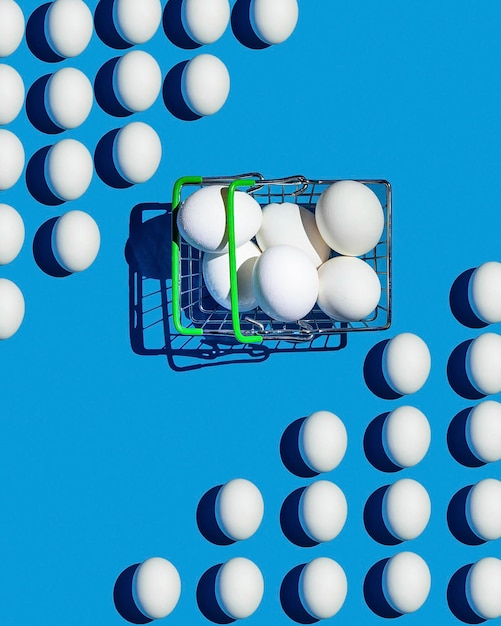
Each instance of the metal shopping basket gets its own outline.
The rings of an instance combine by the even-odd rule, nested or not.
[[[293,342],[311,342],[317,337],[350,332],[386,330],[391,324],[391,184],[385,180],[357,180],[373,190],[381,202],[384,213],[384,229],[380,240],[375,247],[361,258],[372,266],[379,278],[382,287],[380,300],[375,310],[366,318],[356,322],[341,322],[331,319],[316,305],[306,318],[293,323],[276,322],[259,308],[249,312],[241,313],[238,308],[238,296],[234,226],[234,194],[237,189],[250,194],[262,206],[272,203],[294,203],[314,212],[318,198],[323,191],[338,180],[312,180],[300,175],[285,178],[265,179],[261,174],[253,173],[230,177],[185,177],[178,179],[173,188],[172,217],[172,314],[174,327],[181,335],[232,337],[242,343],[258,343],[268,340],[283,340]],[[176,225],[178,210],[186,197],[201,187],[215,185],[228,185],[227,218],[231,296],[231,311],[222,307],[213,300],[205,286],[202,275],[202,253],[184,241]]]

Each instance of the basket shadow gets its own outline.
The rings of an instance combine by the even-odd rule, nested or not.
[[[403,396],[394,391],[389,385],[384,377],[383,368],[383,354],[385,348],[390,339],[378,343],[370,349],[365,359],[363,369],[364,378],[367,386],[372,393],[380,398],[388,400],[398,399]]]
[[[397,545],[402,543],[402,541],[393,536],[388,529],[384,521],[383,512],[383,498],[391,485],[386,485],[379,488],[370,495],[364,507],[363,517],[364,525],[368,534],[376,541],[383,545],[392,546]]]
[[[383,442],[383,430],[384,424],[390,412],[386,412],[379,415],[370,422],[364,434],[363,445],[365,454],[368,461],[378,470],[389,473],[394,473],[402,470],[402,468],[391,461],[386,452]]]
[[[467,327],[472,328],[483,328],[489,325],[479,319],[471,307],[468,296],[469,281],[476,268],[470,268],[458,276],[455,280],[451,288],[450,293],[449,300],[451,311],[458,322]]]
[[[280,526],[285,537],[292,543],[300,547],[313,547],[320,544],[308,536],[301,525],[299,510],[300,498],[307,487],[302,487],[297,489],[287,496],[282,505],[280,512]]]
[[[466,362],[466,357],[468,349],[473,340],[466,340],[454,348],[448,360],[447,367],[447,376],[450,386],[456,393],[464,398],[469,399],[476,400],[484,398],[485,394],[480,393],[471,383],[467,375]]]
[[[134,602],[132,588],[133,576],[140,563],[127,567],[119,576],[115,583],[113,593],[113,600],[117,611],[123,619],[134,624],[147,624],[154,620],[152,620],[141,613]]]
[[[203,495],[197,507],[196,515],[197,525],[201,534],[210,542],[220,546],[233,544],[235,541],[226,536],[221,529],[217,521],[216,512],[216,503],[217,497],[223,486],[219,485],[212,488]]]
[[[469,407],[459,412],[452,420],[448,428],[447,435],[447,443],[449,451],[453,457],[458,463],[471,468],[480,467],[486,464],[475,456],[468,445],[466,434],[466,425],[468,417],[473,407]]]
[[[479,624],[485,622],[486,620],[478,616],[472,609],[468,602],[466,592],[466,580],[469,572],[474,564],[467,564],[454,573],[449,582],[447,589],[447,602],[450,610],[457,619],[467,624]]]
[[[52,49],[47,40],[45,32],[45,20],[47,12],[52,3],[49,2],[40,6],[32,12],[28,20],[26,26],[26,40],[28,47],[34,56],[40,60],[47,63],[55,63],[65,60]]]
[[[62,267],[57,261],[52,249],[52,235],[54,227],[59,217],[53,217],[41,225],[37,231],[34,237],[32,249],[34,259],[39,268],[45,273],[50,276],[60,278],[69,276],[71,273]]]
[[[452,535],[459,541],[464,544],[471,546],[477,546],[487,543],[475,534],[468,523],[466,511],[466,502],[473,485],[469,485],[464,487],[453,495],[447,509],[447,524]]]
[[[219,624],[229,624],[236,621],[224,612],[219,605],[216,594],[216,581],[217,575],[223,564],[222,563],[213,566],[206,571],[201,577],[197,586],[196,597],[198,608],[205,618],[214,623]]]
[[[383,574],[384,568],[389,559],[388,557],[379,561],[372,566],[365,577],[363,587],[363,592],[365,601],[369,609],[374,613],[379,616],[387,619],[400,617],[402,614],[391,607],[385,596],[383,588]]]
[[[300,452],[299,437],[301,426],[307,417],[302,417],[289,424],[282,435],[280,442],[280,454],[283,464],[289,471],[297,476],[305,478],[311,478],[320,474],[307,466],[302,457]]]
[[[280,600],[282,608],[288,617],[294,621],[301,624],[312,624],[319,621],[307,612],[301,601],[299,591],[299,580],[302,572],[307,564],[299,564],[287,573],[282,582],[280,589]]]
[[[236,38],[241,44],[248,48],[256,50],[268,48],[271,45],[264,42],[257,36],[252,27],[250,16],[250,6],[251,0],[237,0],[232,10],[231,17],[231,27]]]
[[[185,30],[182,20],[182,8],[183,0],[168,0],[165,6],[162,23],[165,34],[170,41],[176,46],[183,49],[195,49],[201,47],[201,44],[193,40]]]

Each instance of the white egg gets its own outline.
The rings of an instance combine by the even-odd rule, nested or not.
[[[468,288],[468,296],[471,307],[479,319],[489,324],[501,322],[501,263],[493,261],[482,264],[476,268],[470,278]]]
[[[426,489],[418,482],[412,479],[405,478],[397,481],[390,486],[383,497],[383,517],[386,527],[393,536],[403,541],[415,539],[423,532],[427,525],[431,514],[431,501]]]
[[[319,480],[309,485],[302,493],[299,504],[299,518],[303,529],[310,538],[317,542],[328,542],[338,536],[345,524],[347,516],[347,502],[344,494],[339,487],[330,481]]]
[[[178,572],[172,563],[162,557],[152,557],[143,562],[136,570],[133,577],[132,588],[134,602],[143,615],[150,619],[162,619],[171,613],[177,605],[181,591],[181,580]]]
[[[311,414],[302,423],[299,434],[299,447],[302,459],[314,472],[328,472],[336,468],[342,460],[347,448],[347,431],[341,419],[331,412],[322,410]]]
[[[78,210],[74,210],[66,213],[57,220],[52,231],[52,248],[55,258],[63,268],[71,272],[80,272],[88,268],[94,261],[98,253],[100,245],[100,234],[98,226],[92,217],[86,213]]]
[[[264,592],[264,581],[260,570],[253,562],[246,558],[236,557],[227,561],[219,570],[216,579],[216,598],[223,612],[233,619],[243,619],[249,617],[259,608]]]
[[[231,292],[229,262],[229,253],[218,254],[214,253],[205,253],[203,258],[202,271],[205,284],[209,292],[216,302],[225,308],[231,310]],[[252,274],[255,263],[261,252],[255,244],[250,241],[236,249],[236,258],[238,301],[239,311],[245,312],[256,308],[257,304],[252,288]]]
[[[132,44],[141,44],[150,40],[155,34],[159,27],[162,16],[162,8],[160,0],[114,0],[113,9],[113,13],[115,26],[120,35],[128,42]]]
[[[0,57],[5,57],[11,55],[19,46],[24,35],[25,23],[23,12],[18,4],[13,0],[0,0]]]
[[[412,552],[400,552],[388,560],[383,571],[383,590],[387,601],[396,611],[403,614],[415,612],[422,606],[428,597],[431,586],[431,574],[425,561],[418,555]]]
[[[206,116],[214,114],[222,108],[228,97],[230,89],[230,76],[225,64],[215,56],[208,54],[200,54],[188,62],[183,71],[181,84],[183,99],[190,109],[199,116]]]
[[[319,282],[318,306],[330,317],[336,320],[349,322],[362,320],[374,311],[380,299],[381,293],[381,285],[377,275],[370,265],[358,258],[339,256],[330,259],[320,266],[318,270]]]
[[[295,29],[298,19],[299,13],[299,9],[297,0],[251,0],[249,12],[252,27],[257,36],[265,43],[270,44],[280,44],[289,38]]]
[[[154,57],[141,50],[133,50],[121,57],[114,69],[113,80],[114,91],[120,103],[128,110],[132,112],[143,112],[153,105],[159,94],[162,84],[162,76],[160,68]]]
[[[209,185],[196,191],[186,198],[180,207],[177,218],[177,225],[184,239],[192,246],[206,252],[226,252],[228,248],[228,243],[226,221],[226,212],[228,188],[218,185]],[[262,219],[261,207],[251,195],[237,190],[234,194],[234,209],[235,239],[237,248],[252,239],[260,227]]]
[[[25,160],[25,155],[23,146],[18,137],[8,130],[4,129],[0,129],[0,191],[9,189],[18,181],[23,171]]]
[[[501,403],[491,400],[487,400],[480,403],[471,410],[467,418],[465,432],[467,441],[470,449],[475,456],[481,461],[486,463],[501,460]]]
[[[429,350],[425,342],[415,334],[409,333],[401,333],[392,338],[386,345],[383,354],[382,364],[384,376],[389,386],[397,393],[403,395],[415,393],[424,385],[429,375],[431,367],[431,358]]]
[[[412,406],[401,406],[390,412],[384,421],[382,435],[383,447],[390,460],[395,464],[403,468],[413,467],[421,461],[428,451],[431,439],[431,428],[426,416],[418,409]]]
[[[316,619],[327,619],[338,613],[342,607],[346,598],[348,587],[346,574],[340,565],[335,561],[326,557],[318,557],[309,562],[302,571],[300,575],[298,589],[301,602],[307,612]]]
[[[228,25],[230,17],[230,6],[228,0],[184,0],[182,6],[182,19],[183,25],[186,31],[193,40],[201,44],[211,44],[218,40],[224,33]]]
[[[93,159],[85,145],[73,139],[63,139],[52,146],[48,152],[45,161],[45,177],[47,184],[54,195],[65,201],[75,200],[83,195],[89,187],[93,174]]]
[[[24,223],[20,214],[12,207],[6,204],[0,204],[0,265],[4,265],[13,261],[18,255],[23,245],[25,236],[25,230]]]
[[[17,332],[23,320],[25,312],[25,304],[23,294],[17,285],[11,281],[5,278],[0,278],[0,340],[8,339]]]
[[[281,245],[266,249],[255,263],[252,279],[254,293],[260,307],[268,316],[277,321],[290,322],[301,320],[312,310],[318,295],[318,274],[314,264],[305,252],[291,246]]]
[[[162,146],[159,136],[152,127],[142,122],[131,122],[122,128],[117,134],[114,141],[113,154],[115,166],[122,177],[127,181],[134,184],[144,183],[153,177],[159,167],[162,155]]]
[[[55,72],[48,81],[45,90],[45,107],[49,116],[56,125],[63,129],[73,129],[83,124],[89,115],[93,104],[94,95],[92,84],[84,73],[75,68],[65,67]]]
[[[466,502],[466,516],[470,527],[475,534],[480,538],[486,541],[496,540],[501,537],[501,481],[492,478],[488,478],[480,481],[474,485],[468,494]]]
[[[501,560],[494,557],[485,557],[476,562],[469,571],[467,576],[465,589],[467,598],[472,610],[484,620],[491,619],[495,619],[501,616]]]
[[[216,497],[216,518],[219,526],[226,536],[236,541],[248,539],[259,529],[264,513],[264,504],[262,496],[258,488],[251,482],[241,477],[230,481],[223,486]]]
[[[52,49],[60,56],[66,58],[71,58],[79,55],[87,48],[93,33],[93,18],[89,7],[81,0],[55,0],[48,9],[45,20],[45,31],[47,40]]]
[[[481,393],[486,395],[499,393],[501,390],[501,336],[494,333],[484,333],[472,341],[468,348],[466,356],[466,371],[471,384]]]
[[[281,244],[293,246],[302,250],[310,257],[317,267],[327,260],[330,253],[330,249],[320,236],[313,213],[305,208],[293,203],[273,203],[263,207],[263,219],[261,227],[256,236],[257,243],[262,250]]]
[[[325,189],[318,200],[316,207],[315,216],[318,228],[321,235],[331,248],[340,254],[348,256],[360,256],[372,250],[380,240],[384,226],[384,214],[380,201],[374,192],[366,185],[356,181],[346,180],[337,182]]]
[[[25,92],[24,83],[19,73],[11,66],[4,64],[0,64],[0,125],[10,124],[18,115],[23,107]]]

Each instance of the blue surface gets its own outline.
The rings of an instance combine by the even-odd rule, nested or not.
[[[0,273],[20,285],[26,300],[26,316],[19,333],[1,345],[3,366],[0,447],[2,530],[2,623],[10,626],[64,622],[76,626],[125,624],[113,603],[113,587],[122,570],[151,556],[165,556],[179,568],[183,587],[180,602],[166,624],[208,624],[196,605],[196,588],[201,575],[212,566],[235,556],[247,556],[259,564],[265,579],[265,597],[248,625],[293,624],[280,607],[279,592],[284,575],[297,565],[322,554],[336,559],[347,572],[349,587],[346,603],[333,622],[367,625],[385,622],[368,608],[362,592],[365,575],[376,562],[406,548],[417,552],[428,562],[433,577],[430,597],[419,613],[399,618],[409,624],[457,624],[446,602],[447,583],[460,566],[499,552],[499,542],[469,547],[453,537],[445,521],[449,501],[458,490],[486,476],[500,477],[499,464],[470,469],[455,462],[445,443],[448,424],[459,411],[476,403],[454,393],[446,377],[447,359],[456,346],[482,332],[461,326],[449,311],[449,290],[460,273],[487,260],[499,260],[499,184],[501,119],[499,115],[500,6],[492,1],[478,6],[464,0],[452,4],[443,0],[339,3],[329,0],[301,1],[298,29],[286,43],[263,50],[245,48],[228,29],[221,41],[198,51],[216,54],[227,64],[233,85],[226,106],[211,118],[185,122],[170,115],[160,97],[148,112],[115,119],[95,104],[88,121],[80,128],[54,136],[35,131],[24,112],[8,127],[22,139],[28,160],[37,150],[67,136],[83,141],[92,153],[104,134],[136,118],[155,126],[163,143],[162,163],[152,181],[126,189],[109,188],[96,175],[83,198],[59,207],[43,206],[28,193],[24,177],[10,190],[0,193],[0,201],[14,205],[25,219],[27,240],[20,256]],[[174,371],[164,356],[137,355],[132,349],[129,331],[129,268],[124,254],[132,208],[142,203],[168,203],[173,182],[181,175],[218,175],[258,170],[270,178],[298,173],[317,178],[386,178],[392,183],[394,196],[394,322],[389,332],[349,336],[347,347],[337,352],[273,354],[263,362]],[[295,420],[321,408],[339,414],[348,429],[348,452],[341,466],[326,476],[344,489],[349,505],[348,521],[341,535],[330,543],[311,548],[296,547],[281,533],[279,511],[288,494],[311,481],[290,474],[280,459],[280,435]],[[377,398],[366,386],[362,372],[365,357],[373,345],[402,331],[416,332],[430,344],[433,370],[425,387],[411,398],[394,401]],[[430,452],[417,467],[393,475],[375,470],[363,452],[363,434],[374,417],[404,403],[414,404],[427,414],[433,430]],[[34,261],[31,242],[42,223],[72,208],[90,212],[99,224],[103,243],[96,263],[83,274],[57,279],[42,272]],[[415,477],[428,489],[432,502],[432,520],[421,537],[401,546],[381,546],[365,532],[362,511],[369,495],[398,477]],[[211,545],[196,527],[196,505],[209,489],[239,475],[254,481],[266,500],[264,523],[252,539],[229,546]],[[6,61],[22,73],[27,89],[39,78],[65,65],[80,68],[93,80],[101,66],[124,52],[111,48],[94,35],[88,49],[78,58],[47,64],[32,55],[25,42]],[[170,69],[198,52],[175,47],[161,30],[142,48],[158,58],[164,77]],[[26,18],[39,6],[34,0],[21,2]]]

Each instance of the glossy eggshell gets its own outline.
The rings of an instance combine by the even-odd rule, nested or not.
[[[475,389],[484,395],[495,394],[501,392],[501,336],[494,333],[484,333],[472,341],[467,350],[465,365],[468,378]]]
[[[254,267],[252,281],[254,293],[261,309],[272,319],[285,322],[290,322],[301,320],[312,310],[318,295],[318,276],[316,268],[308,255],[300,250],[291,246],[279,245],[265,250],[258,259]]]
[[[4,265],[13,261],[18,255],[23,245],[25,236],[25,229],[23,220],[20,214],[12,207],[6,204],[0,204],[0,265]]]
[[[25,92],[24,83],[20,75],[14,68],[9,65],[4,64],[0,64],[0,125],[9,124],[17,117],[23,107]]]
[[[372,250],[380,240],[384,226],[384,215],[381,203],[375,193],[366,185],[357,181],[345,180],[333,184],[323,191],[316,205],[315,215],[318,228],[321,235],[331,248],[343,256],[360,256]]]
[[[20,326],[24,318],[25,310],[25,303],[23,295],[18,286],[13,282],[5,278],[0,278],[0,340],[8,339],[16,333]]]
[[[292,34],[296,26],[299,15],[299,8],[297,0],[251,0],[249,8],[249,14],[252,27],[257,36],[265,43],[270,44],[280,44],[289,38]]]
[[[118,62],[114,69],[113,80],[114,91],[120,103],[128,110],[132,112],[143,112],[153,105],[159,94],[162,84],[162,75],[159,65],[153,56],[141,50],[134,50],[125,54]]]
[[[21,142],[15,134],[6,129],[0,129],[0,191],[6,190],[12,187],[19,179],[23,170],[25,162],[25,154],[23,146]]]
[[[317,620],[330,618],[337,614],[343,606],[348,590],[348,582],[345,572],[337,562],[327,557],[318,557],[309,562],[303,569],[300,575],[298,589],[301,602],[306,611]]]
[[[320,543],[330,541],[339,535],[345,524],[348,511],[346,497],[339,487],[330,481],[319,480],[309,485],[302,493],[299,504],[299,517],[303,530],[312,540]]]
[[[196,114],[200,116],[211,116],[221,109],[228,97],[230,89],[230,75],[225,65],[219,58],[209,54],[200,54],[187,63],[183,70],[181,84],[183,98],[188,107]]]
[[[491,400],[486,400],[479,403],[476,407],[472,408],[467,418],[465,432],[468,445],[473,454],[480,460],[486,463],[501,460],[501,403]]]
[[[225,535],[235,541],[248,539],[259,529],[264,513],[264,501],[258,488],[251,482],[241,477],[230,481],[223,486],[218,493],[216,500],[216,518],[219,526]]]
[[[425,342],[415,334],[409,333],[402,333],[392,338],[385,346],[382,361],[383,373],[387,383],[396,393],[403,395],[415,393],[423,386],[428,378],[431,367],[431,358],[429,350]]]
[[[65,67],[55,72],[48,81],[45,90],[45,106],[48,114],[54,123],[62,129],[73,129],[83,124],[89,115],[93,104],[94,95],[92,85],[86,75],[76,68]]]
[[[216,577],[216,597],[219,605],[225,614],[234,619],[243,619],[249,617],[259,608],[264,592],[264,581],[260,570],[252,561],[243,557],[235,557],[226,562],[219,570]]]
[[[412,406],[400,406],[389,413],[383,425],[382,438],[383,447],[390,460],[401,468],[413,467],[421,461],[428,451],[431,439],[431,428],[426,416],[418,409]]]
[[[263,219],[261,227],[256,236],[257,242],[262,251],[276,245],[291,245],[304,251],[312,260],[317,267],[329,258],[330,248],[320,236],[313,213],[307,209],[294,203],[285,202],[283,203],[274,203],[267,205],[263,208]]]
[[[219,253],[226,252],[228,248],[227,228],[226,223],[227,215],[226,211],[228,188],[221,185],[209,185],[199,189],[186,198],[179,208],[177,219],[177,225],[184,239],[192,246],[202,251]],[[251,195],[241,191],[236,191],[234,195],[234,206],[235,240],[237,248],[250,241],[259,229],[262,218],[261,207]]]
[[[91,216],[84,212],[78,210],[74,210],[66,213],[56,220],[52,233],[52,248],[55,258],[63,268],[71,272],[81,272],[88,268],[94,261],[98,253],[100,245],[100,234],[97,224]]]
[[[468,494],[466,502],[466,516],[470,527],[477,536],[486,541],[492,541],[501,537],[501,481],[493,478],[486,478],[474,485]]]
[[[18,48],[24,35],[25,23],[24,15],[18,3],[13,0],[0,0],[0,58],[9,56]]]
[[[141,44],[150,40],[156,33],[160,24],[162,16],[162,8],[160,0],[114,0],[113,5],[113,15],[115,27],[124,40],[132,44]]]
[[[48,152],[45,161],[45,179],[52,193],[64,201],[74,200],[82,196],[88,188],[92,179],[94,166],[92,156],[84,144],[73,139],[63,139],[52,146]]]
[[[494,557],[485,557],[476,562],[471,568],[467,575],[465,589],[468,602],[475,613],[484,620],[495,619],[501,616],[501,560]]]
[[[431,586],[431,573],[426,563],[418,554],[411,552],[400,552],[388,560],[384,568],[382,582],[384,595],[392,608],[402,614],[412,613],[418,610],[425,602],[429,594]]]
[[[355,257],[338,256],[328,260],[318,268],[319,284],[319,291],[317,303],[324,313],[335,320],[348,322],[359,321],[369,316],[375,309],[380,299],[381,293],[381,286],[378,276],[369,264]]]
[[[204,253],[202,265],[202,273],[206,287],[211,295],[218,304],[231,311],[231,291],[229,261],[229,253]],[[255,263],[261,252],[255,244],[250,241],[236,249],[236,258],[238,301],[239,311],[245,312],[253,310],[258,305],[252,289],[252,274]]]
[[[45,23],[45,30],[47,41],[53,50],[62,57],[67,58],[78,56],[87,48],[93,33],[93,18],[90,10],[86,3],[81,0],[56,0],[50,6],[46,14]]]
[[[159,167],[162,155],[162,146],[159,136],[152,127],[142,122],[131,122],[122,128],[115,137],[113,148],[113,157],[115,165],[120,175],[127,181],[133,184],[141,184],[151,179]]]
[[[390,486],[383,497],[383,517],[386,527],[393,536],[402,541],[411,540],[419,536],[427,526],[431,512],[431,501],[426,489],[418,482],[409,478],[404,478],[397,481]]]
[[[488,324],[497,323],[501,321],[501,263],[495,261],[491,261],[483,264],[476,268],[470,278],[468,288],[468,296],[471,307],[478,318]]]
[[[230,17],[230,5],[228,0],[183,0],[182,7],[182,20],[184,28],[190,37],[196,42],[202,44],[211,44],[218,40],[224,33],[228,25]]]
[[[336,468],[344,457],[347,447],[347,431],[341,419],[331,412],[322,410],[313,413],[306,418],[301,425],[298,441],[301,456],[305,463],[315,472],[329,472]]]
[[[177,605],[181,591],[181,580],[178,572],[172,563],[162,557],[153,557],[143,562],[136,570],[133,577],[132,590],[134,601],[141,613],[150,619],[162,619],[171,613]]]

